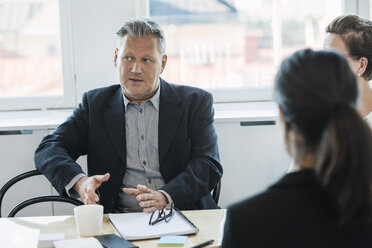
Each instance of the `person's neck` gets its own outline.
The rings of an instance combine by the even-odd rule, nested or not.
[[[372,90],[369,85],[368,81],[360,77],[358,81],[360,89],[360,94],[359,99],[360,97],[360,102],[358,108],[359,111],[363,117],[367,116],[371,111],[372,113]]]
[[[152,98],[154,96],[152,95],[143,99],[134,99],[127,96],[126,96],[129,101],[132,102],[139,104],[141,104],[141,103],[146,101]]]
[[[151,95],[145,96],[145,97],[140,99],[138,98],[133,98],[128,94],[127,94],[124,92],[125,97],[131,102],[136,102],[134,103],[141,104],[143,102],[150,100],[156,93],[159,88],[159,86]]]
[[[294,171],[296,171],[304,169],[314,169],[316,164],[316,159],[313,153],[311,152],[306,152],[303,156],[301,160],[302,161],[295,162],[294,167]]]

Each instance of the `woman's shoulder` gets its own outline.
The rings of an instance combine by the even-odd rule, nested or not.
[[[235,213],[239,213],[245,215],[249,215],[256,212],[263,213],[267,215],[274,215],[278,213],[282,216],[296,214],[297,211],[301,209],[300,206],[305,207],[308,205],[323,204],[324,196],[321,188],[315,177],[314,171],[309,170],[304,170],[295,172],[287,173],[276,182],[265,190],[259,193],[234,204],[229,207],[229,210]]]

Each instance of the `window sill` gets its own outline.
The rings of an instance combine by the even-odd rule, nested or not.
[[[66,120],[67,117],[71,115],[73,109],[64,109],[62,110],[25,111],[0,112],[0,131],[19,130],[30,130],[53,129]]]
[[[0,131],[23,130],[37,130],[54,129],[71,115],[73,109],[64,109],[62,110],[27,111],[0,112]],[[248,103],[217,103],[214,105],[215,111],[215,123],[221,123],[245,121],[277,120],[278,110],[274,102],[250,102]]]
[[[215,123],[237,122],[246,121],[256,121],[277,120],[278,116],[278,108],[275,102],[246,102],[242,103],[218,103],[214,104],[215,112]]]

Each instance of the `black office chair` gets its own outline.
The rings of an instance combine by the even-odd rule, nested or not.
[[[215,187],[212,192],[212,196],[216,203],[217,206],[218,204],[219,199],[220,195],[221,185],[221,180],[220,180]]]
[[[19,211],[28,206],[34,204],[44,202],[60,202],[69,203],[78,206],[84,204],[79,200],[75,199],[56,195],[47,195],[43,196],[40,196],[31,198],[21,202],[17,206],[12,209],[8,216],[9,217],[14,217]],[[16,183],[26,178],[32,177],[33,176],[42,175],[39,171],[35,170],[31,170],[21,174],[11,179],[1,188],[0,193],[0,217],[2,217],[1,212],[1,208],[3,199],[5,194],[8,190],[10,188]]]

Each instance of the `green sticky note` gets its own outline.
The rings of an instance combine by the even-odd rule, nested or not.
[[[177,235],[179,236],[162,236],[158,242],[158,246],[161,247],[166,247],[183,246],[185,243],[187,239],[187,236],[181,236]]]

